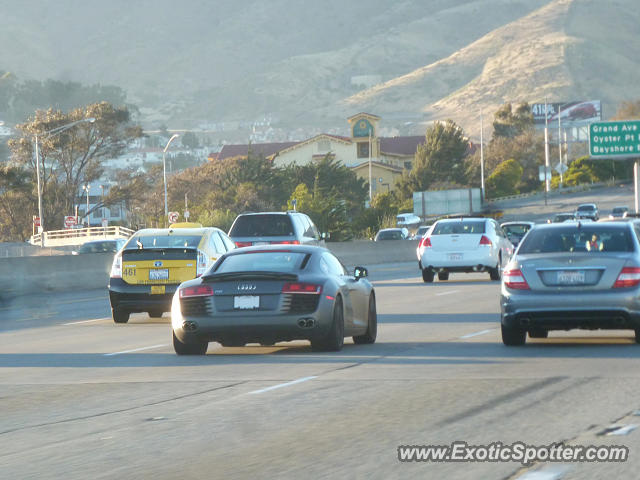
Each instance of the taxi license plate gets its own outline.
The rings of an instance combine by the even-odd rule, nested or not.
[[[149,270],[149,279],[152,280],[168,280],[169,276],[169,270],[167,269],[153,269]]]
[[[255,309],[259,308],[259,304],[260,296],[234,296],[234,309]]]
[[[151,286],[151,294],[165,294],[165,286],[163,285],[159,286]]]
[[[557,273],[557,283],[561,285],[580,285],[585,283],[585,271],[561,271]]]

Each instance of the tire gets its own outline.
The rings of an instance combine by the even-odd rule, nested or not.
[[[160,310],[161,311],[149,311],[148,313],[149,317],[154,318],[158,318],[162,317],[164,312]]]
[[[324,338],[317,340],[312,340],[311,344],[313,351],[339,351],[342,349],[344,342],[344,312],[342,298],[339,296],[336,297],[332,318],[333,316],[332,323],[330,330]]]
[[[426,269],[422,269],[422,277],[424,282],[427,283],[432,283],[434,279],[434,272],[430,270]]]
[[[529,331],[529,337],[532,338],[547,338],[548,336],[548,332],[547,330],[539,329],[533,329]]]
[[[208,347],[208,342],[204,341],[198,341],[191,343],[183,343],[176,337],[174,332],[172,330],[173,340],[173,344],[176,355],[202,355],[206,354]]]
[[[635,329],[635,342],[639,344],[640,344],[640,328],[636,328],[638,329]]]
[[[374,344],[377,336],[377,315],[375,297],[373,293],[372,293],[369,299],[368,320],[368,325],[365,334],[358,336],[354,336],[352,337],[355,344]]]
[[[128,321],[130,316],[130,312],[127,311],[120,308],[113,308],[112,311],[112,317],[115,323],[122,324],[127,323]]]
[[[501,280],[502,270],[502,258],[500,254],[497,266],[494,268],[489,269],[490,279],[493,281],[499,281]]]
[[[512,327],[506,326],[502,323],[501,329],[503,344],[507,346],[521,346],[525,344],[526,340],[526,330],[516,327]]]
[[[441,281],[447,281],[449,278],[449,272],[439,272],[438,275],[438,280]]]

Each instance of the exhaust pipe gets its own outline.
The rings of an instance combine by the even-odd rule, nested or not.
[[[310,328],[314,327],[316,323],[315,319],[311,318],[302,318],[297,321],[297,325],[301,328]]]
[[[192,321],[185,321],[182,326],[183,330],[185,331],[192,332],[198,329],[198,325],[196,322]]]

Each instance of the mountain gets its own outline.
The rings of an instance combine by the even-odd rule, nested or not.
[[[551,101],[601,99],[609,116],[621,100],[640,98],[640,86],[633,80],[638,68],[638,0],[477,0],[371,0],[364,2],[353,0],[272,0],[268,2],[253,0],[186,0],[180,3],[167,0],[110,1],[88,0],[1,0],[0,11],[0,71],[9,71],[20,79],[52,79],[123,87],[128,92],[128,101],[140,107],[146,125],[166,124],[171,128],[191,128],[202,123],[252,121],[268,113],[289,128],[306,125],[344,127],[346,117],[363,110],[382,116],[387,125],[449,117],[472,129],[480,109],[490,114],[504,101]],[[379,83],[368,89],[352,81],[361,76]]]

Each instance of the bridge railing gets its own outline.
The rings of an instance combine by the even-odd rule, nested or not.
[[[49,231],[33,235],[30,239],[29,243],[45,247],[49,247],[71,245],[79,245],[92,240],[108,239],[129,238],[134,232],[134,230],[120,226],[109,226],[105,227],[93,227],[77,229],[69,229]]]

